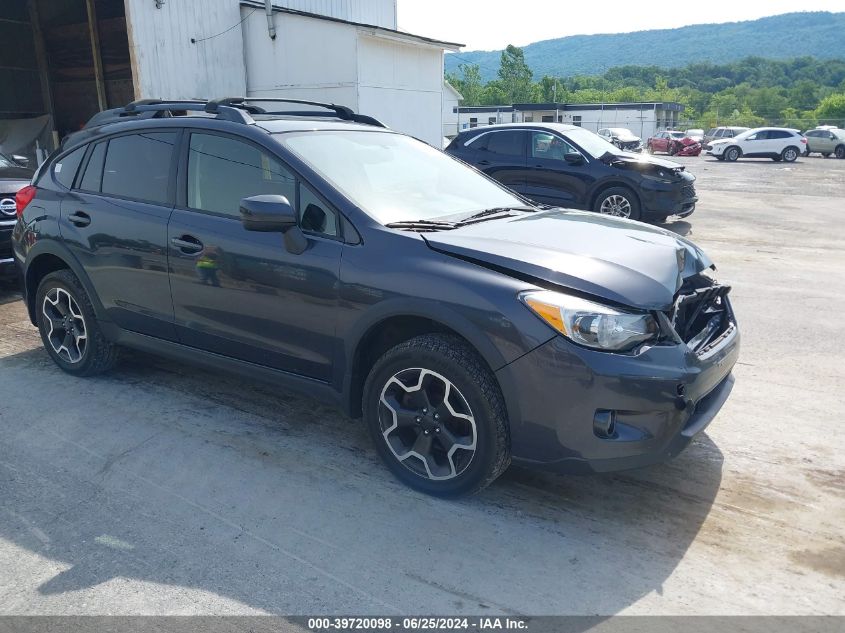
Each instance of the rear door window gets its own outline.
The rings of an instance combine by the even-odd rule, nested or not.
[[[148,202],[163,204],[167,202],[173,152],[177,137],[177,132],[148,132],[117,137],[109,139],[103,172],[101,189],[102,193]]]
[[[493,154],[512,157],[520,157],[524,156],[524,143],[525,133],[518,131],[502,131],[488,134],[488,138],[486,146],[487,151]]]

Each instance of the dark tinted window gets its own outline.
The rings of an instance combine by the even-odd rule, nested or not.
[[[221,136],[201,134],[191,134],[188,168],[188,207],[238,217],[241,198],[257,195],[272,194],[285,196],[291,204],[296,205],[294,176],[275,159],[251,144]]]
[[[105,153],[107,142],[103,142],[95,145],[87,164],[84,174],[78,187],[83,190],[98,192],[100,189]]]
[[[504,131],[500,132],[494,132],[487,135],[487,139],[486,148],[488,152],[499,155],[510,156],[522,156],[524,153],[524,133],[517,131]]]
[[[298,213],[300,225],[303,230],[331,236],[338,236],[338,217],[335,211],[330,208],[306,186],[300,183],[299,190],[300,195]]]
[[[101,188],[103,193],[156,203],[166,203],[168,196],[168,187],[172,154],[177,136],[176,132],[147,132],[143,133],[109,139]]]
[[[789,132],[781,130],[772,130],[768,132],[768,139],[778,139],[789,138],[793,135]]]
[[[87,148],[83,146],[66,155],[54,164],[53,171],[56,181],[68,189],[72,187],[75,176]]]

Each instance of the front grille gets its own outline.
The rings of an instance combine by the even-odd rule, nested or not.
[[[677,296],[669,318],[672,326],[681,340],[689,346],[691,350],[700,354],[706,351],[711,344],[733,327],[732,318],[727,298],[731,286],[715,284],[710,278],[699,275],[688,280]]]
[[[693,185],[684,185],[682,189],[682,198],[691,198],[696,196],[696,192]]]

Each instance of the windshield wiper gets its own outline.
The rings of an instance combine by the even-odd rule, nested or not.
[[[485,217],[501,214],[508,213],[512,211],[536,211],[536,208],[527,206],[516,206],[514,207],[494,207],[482,210],[467,217],[462,219],[456,223],[459,226],[466,224]]]
[[[426,231],[449,230],[457,228],[458,224],[452,222],[431,220],[426,220],[397,221],[385,224],[386,228],[391,228],[415,231]]]

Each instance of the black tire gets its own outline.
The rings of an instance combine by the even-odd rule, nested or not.
[[[845,145],[840,145],[835,148],[835,150],[834,154],[837,159],[841,159],[845,158]]]
[[[600,192],[596,199],[593,210],[599,213],[603,213],[602,208],[611,198],[615,196],[624,198],[630,208],[630,213],[627,215],[617,215],[617,217],[626,217],[633,220],[639,220],[641,216],[641,210],[639,201],[634,192],[625,187],[611,187]],[[616,214],[605,211],[604,214],[615,215]]]
[[[735,146],[731,146],[723,152],[723,157],[725,161],[731,162],[735,162],[741,155],[741,151],[739,147]]]
[[[36,320],[45,349],[59,368],[70,374],[78,376],[90,376],[109,370],[117,361],[119,349],[105,338],[95,316],[94,309],[84,288],[76,276],[70,270],[59,270],[45,276],[38,286],[35,303]],[[61,352],[62,346],[57,350],[54,346],[60,337],[57,333],[64,331],[55,327],[57,321],[71,322],[70,317],[61,317],[61,307],[56,307],[55,316],[52,321],[44,311],[51,311],[52,300],[62,303],[69,296],[76,306],[69,311],[80,316],[74,317],[72,329],[78,334],[84,334],[84,344],[77,340],[66,353]],[[64,338],[75,336],[71,333],[65,332]]]
[[[791,162],[795,162],[800,155],[800,150],[793,146],[789,146],[783,150],[780,157],[783,161],[791,163]]]
[[[716,155],[715,158],[720,161],[725,161],[724,156],[720,155]]]
[[[826,158],[830,157],[831,153],[829,152],[822,152],[821,155],[825,158]],[[809,155],[809,153],[806,154]]]
[[[479,492],[502,474],[510,464],[510,436],[505,403],[497,382],[486,364],[466,342],[456,336],[444,334],[429,334],[415,337],[390,349],[375,363],[364,385],[362,405],[365,419],[380,458],[398,479],[414,489],[437,496],[454,497]],[[443,378],[451,382],[450,393],[461,399],[448,410],[466,408],[465,415],[473,420],[475,439],[472,455],[468,450],[456,450],[459,459],[448,458],[449,472],[441,475],[449,478],[433,479],[431,463],[413,454],[400,461],[396,451],[398,445],[405,455],[416,447],[419,440],[428,441],[429,452],[437,450],[442,463],[446,444],[441,444],[444,438],[458,434],[453,426],[448,433],[434,432],[430,425],[443,425],[444,431],[450,422],[434,422],[436,411],[445,410],[443,401],[437,404],[426,396],[430,412],[417,401],[407,400],[422,393],[424,389],[399,391],[401,397],[406,397],[401,413],[394,415],[382,401],[382,394],[399,384],[394,378],[409,375],[412,383],[419,375],[419,386],[425,383],[421,371],[425,371],[431,385]],[[393,443],[389,444],[386,435],[401,415],[408,423],[394,429]],[[409,437],[403,446],[398,436],[403,433]],[[452,418],[452,422],[468,425],[468,421]],[[421,411],[408,414],[412,407],[419,407]],[[472,427],[464,426],[472,433]]]

